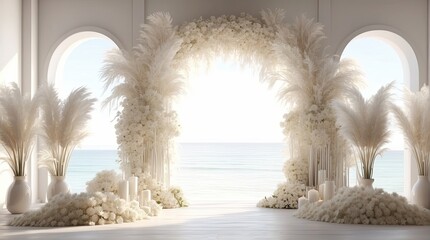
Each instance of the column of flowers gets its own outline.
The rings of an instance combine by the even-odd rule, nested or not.
[[[112,94],[105,100],[105,104],[120,108],[116,117],[117,121],[115,126],[119,148],[121,167],[127,176],[138,175],[137,169],[141,169],[143,173],[148,174],[156,181],[165,186],[169,186],[170,172],[170,163],[172,158],[173,138],[178,135],[179,127],[176,117],[176,112],[170,109],[171,100],[182,92],[182,79],[175,69],[173,60],[181,45],[182,41],[172,25],[172,19],[168,13],[156,13],[148,17],[149,23],[143,25],[137,45],[129,52],[122,50],[115,50],[109,53],[105,62],[103,73],[106,88],[112,87]]]
[[[172,19],[168,13],[155,13],[148,17],[148,24],[143,25],[137,45],[129,52],[122,50],[115,50],[109,53],[105,61],[103,76],[106,88],[112,87],[112,93],[104,102],[111,107],[118,107],[119,111],[116,116],[117,122],[115,126],[119,148],[120,163],[126,177],[134,175],[139,177],[139,189],[150,188],[151,192],[162,192],[158,195],[154,193],[153,198],[163,195],[156,200],[166,208],[184,206],[185,202],[179,202],[174,192],[182,193],[177,188],[169,189],[170,181],[170,165],[173,157],[174,139],[179,133],[179,125],[177,121],[176,113],[170,106],[175,97],[181,93],[183,84],[182,77],[176,71],[174,58],[181,46],[183,40],[176,34],[176,30],[172,25]],[[146,178],[156,183],[144,187],[142,183]]]
[[[272,85],[276,84],[280,85],[279,99],[287,104],[289,110],[281,124],[289,146],[290,157],[285,164],[284,171],[288,181],[279,186],[272,196],[263,198],[257,205],[261,207],[282,208],[296,208],[298,199],[304,192],[305,185],[315,184],[309,181],[309,164],[310,152],[312,148],[324,148],[328,145],[330,149],[328,158],[332,171],[327,172],[327,178],[335,179],[337,187],[344,185],[344,178],[345,166],[349,163],[344,161],[348,155],[348,148],[344,139],[339,136],[334,113],[331,104],[333,100],[342,98],[344,90],[350,87],[362,77],[353,62],[346,60],[340,60],[326,51],[325,37],[322,25],[303,17],[297,19],[292,26],[285,25],[281,26],[274,42],[272,54],[279,64],[271,74],[266,74],[268,80]]]

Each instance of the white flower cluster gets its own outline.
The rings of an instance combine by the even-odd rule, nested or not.
[[[103,170],[99,172],[98,172],[94,178],[86,183],[87,187],[86,186],[86,191],[89,193],[102,192],[111,192],[115,194],[118,194],[118,184],[121,178],[121,175],[119,174],[114,170]]]
[[[53,197],[52,200],[39,209],[34,211],[30,211],[12,219],[9,225],[16,226],[55,227],[87,225],[119,224],[125,222],[133,222],[139,220],[148,218],[147,210],[141,209],[137,201],[132,201],[128,202],[120,198],[116,195],[110,192],[104,193],[98,192],[96,193],[64,194],[60,194]],[[159,211],[158,206],[152,206],[150,210],[155,212]]]
[[[409,204],[405,198],[395,193],[391,194],[385,192],[381,189],[374,190],[369,188],[357,187],[351,188],[342,188],[338,190],[336,194],[331,200],[318,203],[307,204],[300,208],[295,214],[296,217],[317,221],[321,221],[334,223],[355,224],[390,225],[430,225],[430,211],[424,208]]]
[[[304,159],[295,158],[291,158],[284,163],[283,171],[286,178],[288,182],[296,182],[304,184],[306,184],[308,180],[308,161]]]
[[[279,185],[277,190],[273,194],[271,197],[266,197],[260,201],[257,205],[258,207],[273,208],[279,208],[294,209],[298,208],[298,198],[305,195],[306,186],[303,184],[295,182],[286,182]]]
[[[319,107],[316,105],[311,105],[307,111],[303,111],[303,109],[296,109],[284,115],[284,120],[281,124],[285,136],[294,136],[294,138],[298,140],[305,146],[312,145],[316,147],[322,147],[330,143],[337,134],[336,117],[331,107]]]
[[[219,17],[212,16],[207,19],[201,18],[184,24],[178,28],[178,34],[183,40],[181,48],[175,57],[179,60],[198,59],[208,60],[207,58],[214,56],[233,57],[239,57],[242,62],[263,61],[269,58],[276,32],[273,26],[263,21],[248,14],[243,13],[238,16],[233,15],[229,16],[224,15]]]
[[[115,126],[118,144],[122,158],[121,163],[124,169],[143,168],[147,168],[145,161],[150,158],[154,158],[157,153],[160,155],[168,150],[171,146],[169,145],[172,138],[178,136],[179,132],[179,125],[177,121],[177,116],[175,111],[169,111],[164,107],[162,95],[149,85],[140,95],[134,98],[128,97],[124,99],[122,103],[123,109],[121,113],[117,117],[118,121]]]
[[[144,173],[138,168],[134,176],[138,176],[139,182],[138,187],[138,191],[149,190],[151,191],[152,199],[154,200],[164,208],[167,209],[185,207],[188,205],[184,197],[183,196],[183,192],[180,188],[176,187],[172,187],[169,189],[165,189],[162,184],[158,182],[154,179],[148,174]]]

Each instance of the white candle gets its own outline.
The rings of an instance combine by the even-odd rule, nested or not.
[[[324,190],[324,198],[325,200],[329,200],[334,196],[335,192],[335,182],[333,181],[326,181],[324,185],[325,185]]]
[[[319,194],[317,190],[313,189],[311,189],[310,191],[309,189],[308,196],[309,203],[313,203],[318,201],[319,199]]]
[[[129,199],[129,182],[126,180],[121,180],[119,183],[118,189],[118,193],[120,198],[125,200],[128,201]]]
[[[135,200],[137,199],[138,185],[138,177],[137,177],[133,175],[129,178],[129,188],[130,200]]]
[[[143,190],[142,192],[143,200],[147,202],[150,202],[151,200],[151,191],[149,190]]]
[[[149,190],[144,190],[140,192],[140,201],[139,201],[141,206],[149,206],[149,202],[151,201],[151,191]]]
[[[318,185],[323,184],[326,178],[326,170],[322,169],[324,170],[319,170],[318,173]]]
[[[298,201],[298,209],[299,209],[309,202],[307,198],[303,196],[299,198]]]
[[[320,184],[319,186],[319,190],[317,191],[319,191],[320,199],[323,200],[324,200],[324,184]]]

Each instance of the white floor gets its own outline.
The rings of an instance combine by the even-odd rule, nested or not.
[[[261,209],[250,205],[239,205],[235,206],[221,204],[217,205],[199,205],[180,209],[164,210],[161,216],[138,222],[116,225],[69,227],[59,228],[45,228],[15,227],[5,226],[12,216],[5,210],[0,210],[0,239],[102,239],[106,240],[111,239],[217,239],[311,239],[320,240],[329,239],[368,240],[372,239],[389,240],[399,239],[424,240],[430,240],[430,226],[377,226],[332,224],[298,219],[293,216],[294,210]]]

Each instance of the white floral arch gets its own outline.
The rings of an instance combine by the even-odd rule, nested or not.
[[[279,208],[293,208],[306,183],[316,184],[316,177],[311,177],[308,168],[309,149],[312,147],[318,150],[331,148],[330,153],[332,169],[326,176],[335,179],[338,186],[344,185],[345,156],[349,153],[343,140],[338,136],[334,115],[329,104],[333,100],[341,97],[344,89],[351,86],[360,76],[355,66],[350,61],[340,61],[326,52],[325,37],[321,25],[302,16],[291,26],[285,20],[285,12],[280,10],[262,12],[260,19],[250,15],[211,17],[207,19],[199,19],[174,28],[170,15],[165,13],[155,13],[148,18],[149,22],[144,25],[137,45],[132,52],[114,51],[107,58],[103,75],[107,86],[114,86],[112,94],[106,100],[107,104],[123,106],[123,110],[117,117],[116,129],[122,168],[129,175],[148,175],[168,187],[170,175],[170,164],[174,145],[173,138],[179,134],[176,113],[171,107],[171,103],[181,92],[183,78],[187,77],[188,70],[197,62],[203,62],[209,64],[213,56],[220,56],[237,60],[242,64],[256,64],[261,66],[260,80],[280,85],[279,98],[285,103],[291,105],[289,113],[285,115],[283,131],[293,149],[286,168],[288,181],[292,188],[302,190],[294,192],[294,197]],[[300,166],[294,170],[287,166]]]

